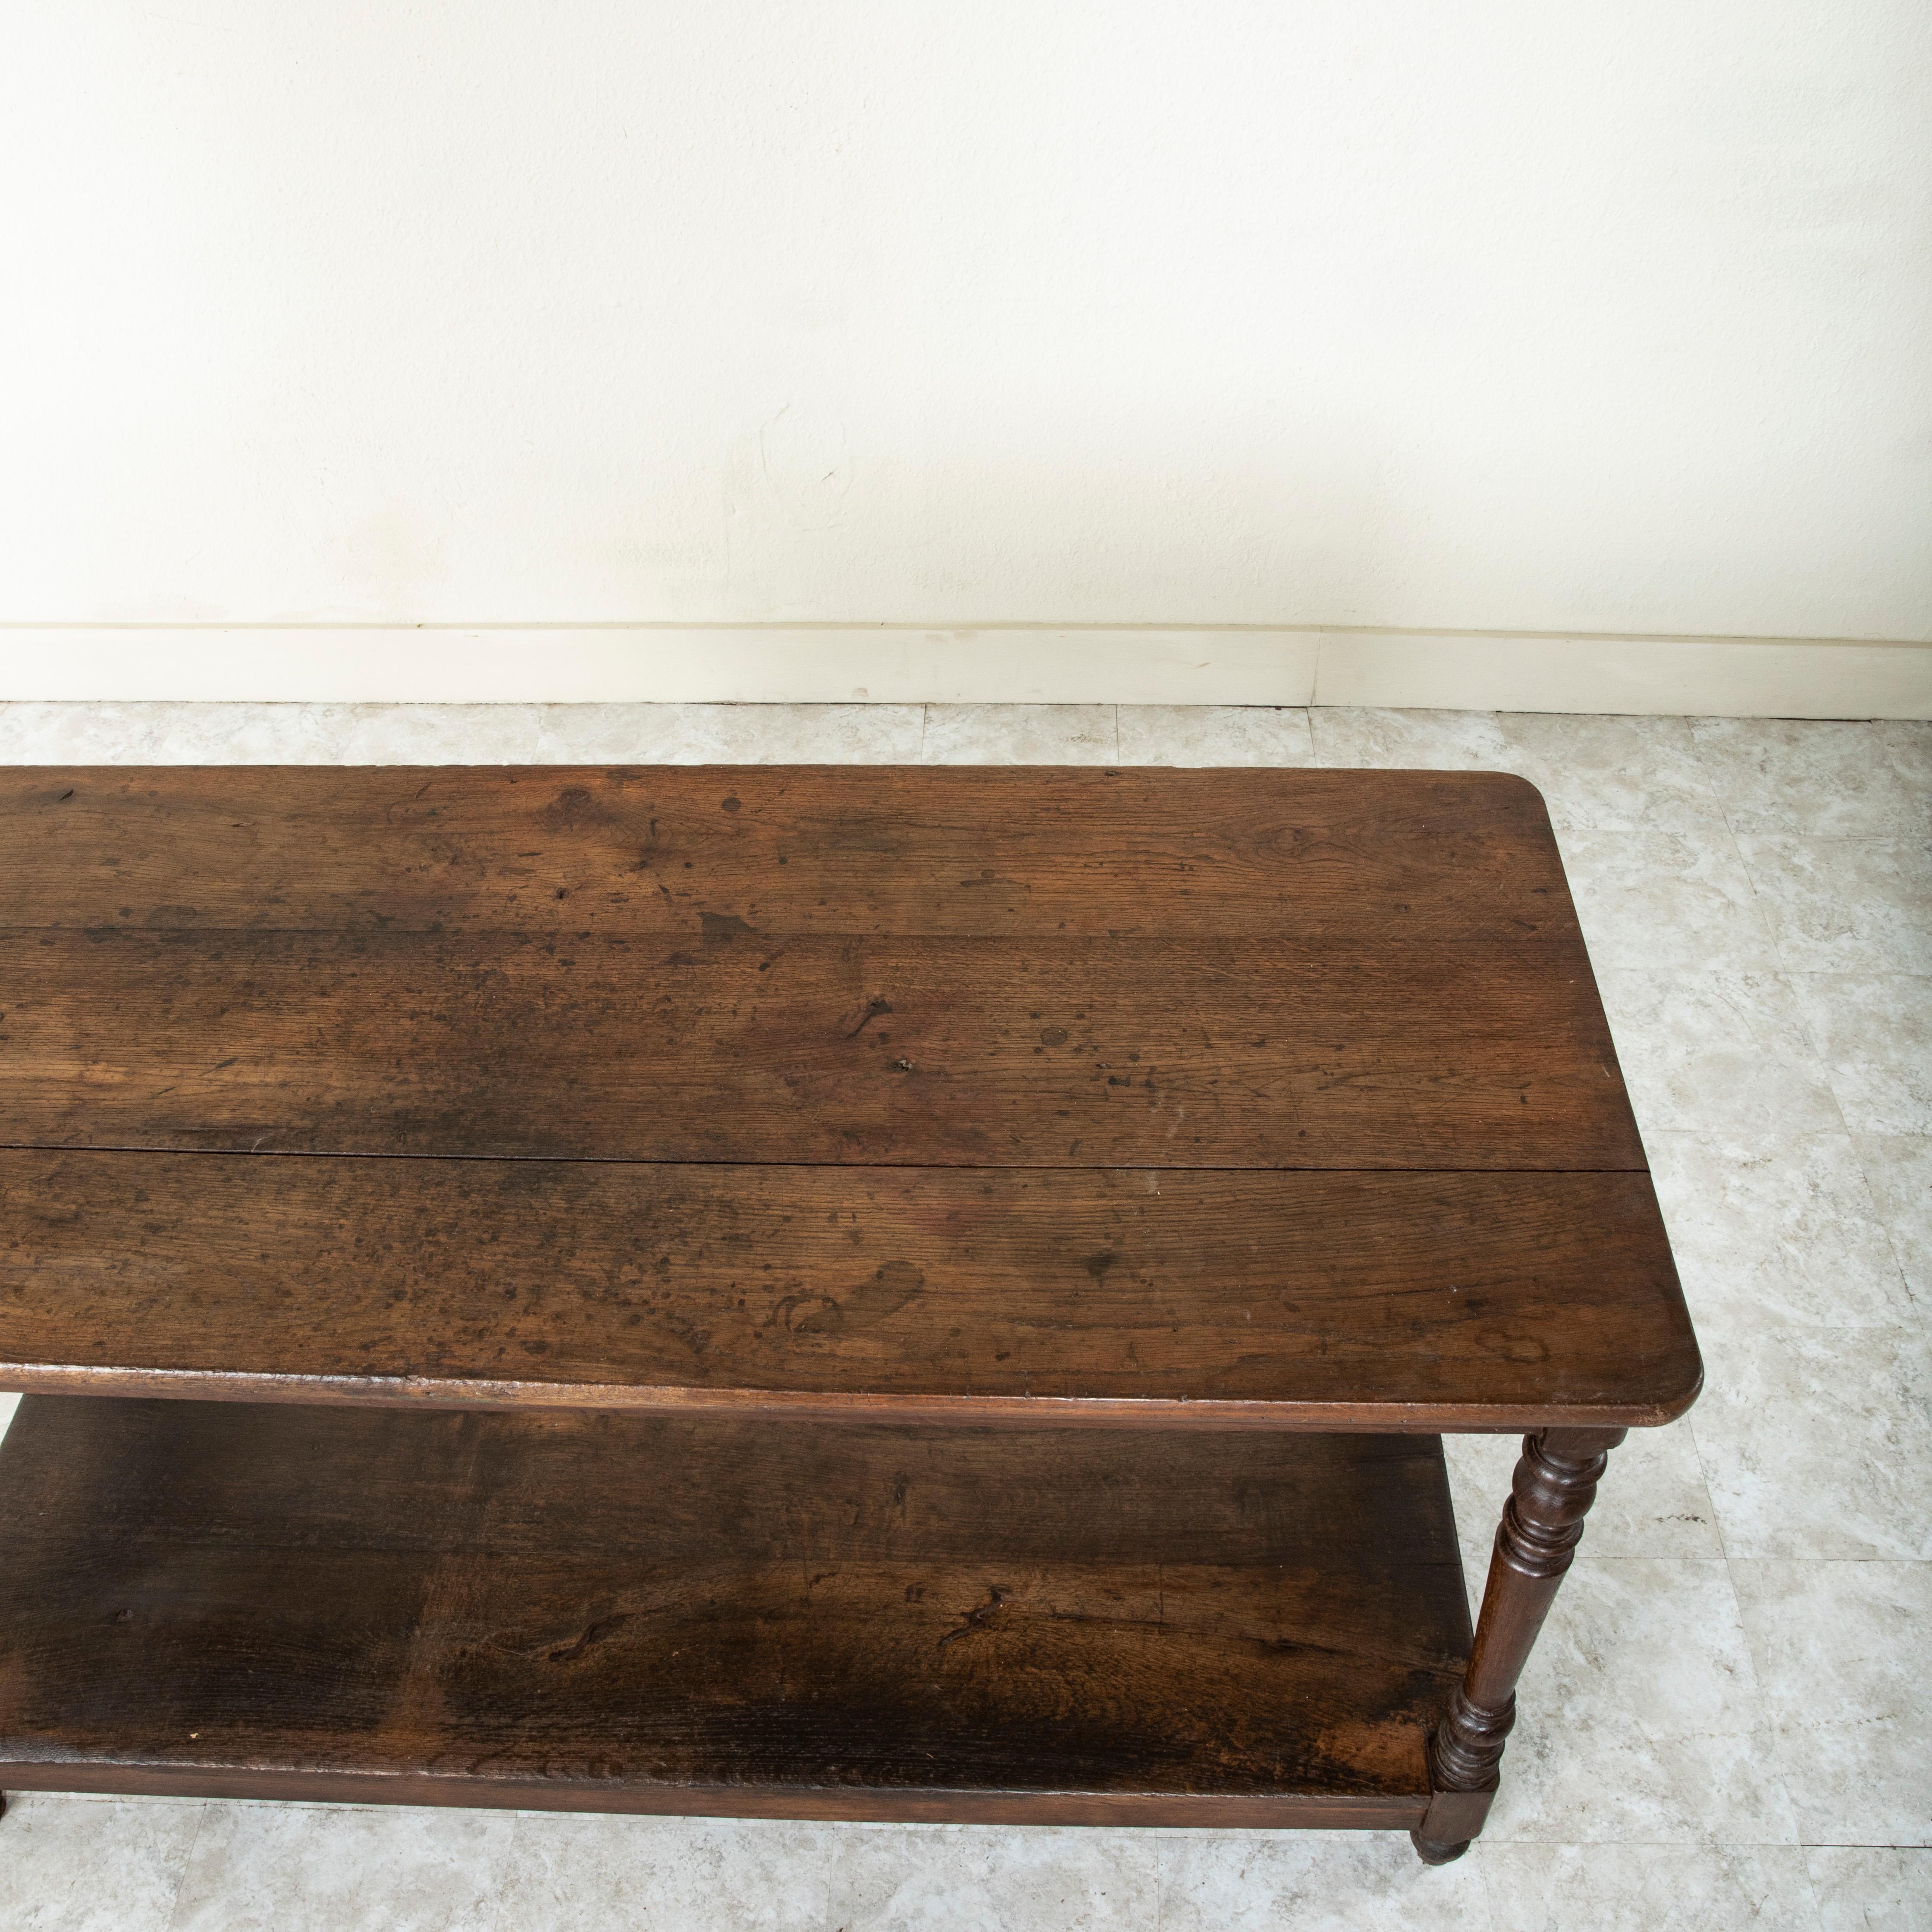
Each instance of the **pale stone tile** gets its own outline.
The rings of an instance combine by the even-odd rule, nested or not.
[[[1659,1428],[1633,1430],[1610,1458],[1609,1467],[1585,1527],[1585,1538],[1593,1557],[1606,1559],[1627,1557],[1718,1558],[1724,1552],[1694,1436],[1682,1420]]]
[[[1932,1312],[1932,1136],[1856,1136],[1855,1143],[1876,1205],[1908,1286],[1922,1313]]]
[[[1643,1131],[1802,1133],[1840,1130],[1844,1123],[1790,982],[1775,974],[1598,969],[1597,977],[1634,1111]]]
[[[1841,1133],[1735,1138],[1657,1132],[1646,1141],[1653,1177],[1693,1319],[1706,1338],[1748,1336],[1772,1324],[1834,1328],[1910,1323],[1914,1308],[1850,1135]]]
[[[1706,1364],[1706,1388],[1689,1418],[1727,1552],[1732,1558],[1902,1558],[1932,1557],[1932,1386],[1926,1331],[1916,1320],[1910,1327],[1828,1329],[1789,1326],[1743,1335],[1711,1329],[1700,1336]]]
[[[1926,1632],[1932,1628],[1932,1564],[1920,1562],[1734,1562],[1731,1566],[1762,1690],[1773,1720],[1774,1762],[1786,1786],[1803,1840],[1808,1844],[1924,1845],[1932,1841],[1932,1684],[1925,1669]]]
[[[494,1913],[494,1898],[508,1862],[518,1821],[510,1813],[430,1809],[240,1804],[212,1805],[187,1865],[170,1932],[484,1932]]]
[[[1118,707],[1120,764],[1185,766],[1305,766],[1314,762],[1309,714],[1305,710],[1289,707],[1124,705]]]
[[[1659,1428],[1633,1430],[1612,1455],[1584,1530],[1584,1546],[1596,1558],[1722,1558],[1724,1552],[1694,1437],[1681,1421]],[[1492,1540],[1521,1446],[1521,1436],[1447,1436],[1444,1443],[1460,1538],[1463,1546],[1466,1577],[1474,1600],[1480,1598]]]
[[[636,764],[809,763],[838,764],[910,764],[917,760],[924,721],[923,708],[917,704],[554,704],[542,708],[537,756],[544,763]]]
[[[1754,718],[1700,718],[1688,721],[1697,752],[1735,832],[1828,838],[1916,834],[1932,829],[1932,789],[1925,784],[1913,730],[1866,723]]]
[[[430,705],[358,706],[343,742],[341,762],[357,765],[524,764],[536,761],[540,706],[520,704]]]
[[[1430,1868],[1419,1860],[1406,1833],[1196,1832],[1162,1832],[1159,1840],[1160,1932],[1389,1932],[1426,1927],[1432,1932],[1486,1932],[1493,1922],[1480,1861],[1471,1856],[1448,1867]]]
[[[1792,976],[1792,988],[1847,1126],[1856,1132],[1914,1136],[1932,1135],[1932,977],[1908,975],[1799,974]]]
[[[1782,1846],[1726,1846],[1684,1850],[1646,1844],[1492,1846],[1478,1840],[1485,1874],[1498,1932],[1815,1932],[1817,1909],[1802,1848]]]
[[[1594,966],[1598,970],[1724,970],[1738,975],[1776,972],[1777,956],[1744,868],[1729,835],[1719,828],[1712,832],[1564,831],[1558,838],[1562,858]]]
[[[1103,1928],[1156,1928],[1159,1909],[1158,1839],[1151,1833],[1117,1829],[915,1826],[848,1828],[840,1834],[832,1852],[829,1924],[846,1932],[901,1932],[901,1928],[944,1928],[959,1932],[1103,1932]]]
[[[1825,840],[1751,836],[1738,841],[1744,864],[1785,969],[1793,973],[1924,973],[1932,970],[1932,845],[1924,835],[1909,839],[1852,838]]]
[[[1722,808],[1697,756],[1686,721],[1679,717],[1504,714],[1497,721],[1508,748],[1508,768],[1528,778],[1543,791],[1556,826],[1576,830],[1686,830],[1713,834],[1724,826]]]
[[[1820,1906],[1820,1932],[1924,1932],[1932,1923],[1932,1849],[1814,1846],[1808,1850],[1807,1868]]]
[[[929,764],[1097,764],[1114,767],[1121,763],[1114,707],[1112,704],[1016,705],[933,705],[927,706],[922,761]]]
[[[16,1412],[21,1398],[17,1393],[0,1394],[0,1438],[3,1438]]]
[[[1496,714],[1478,712],[1317,706],[1310,712],[1316,760],[1323,767],[1370,769],[1510,770],[1510,749]]]
[[[640,1818],[526,1813],[518,1816],[513,1845],[496,1892],[490,1932],[600,1932],[600,1929],[661,1925],[685,1932],[813,1932],[827,1924],[827,1870],[836,1827],[778,1821]]]
[[[1324,766],[1506,771],[1525,777],[1542,791],[1553,824],[1562,829],[1605,830],[1681,830],[1715,837],[1726,830],[1720,803],[1697,758],[1685,721],[1677,718],[1481,712],[1317,707],[1312,714],[1317,760]]]
[[[0,1924],[22,1932],[163,1932],[171,1925],[184,1870],[206,1809],[199,1802],[144,1799],[100,1801],[36,1792],[10,1794],[0,1829]]]
[[[1592,1554],[1586,1539],[1565,1581],[1520,1682],[1517,1720],[1502,1762],[1501,1789],[1483,1843],[1697,1844],[1796,1844],[1797,1836],[1782,1785],[1764,1773],[1769,1727],[1726,1564],[1720,1560],[1607,1559]]]
[[[11,764],[327,764],[343,762],[344,747],[358,715],[356,706],[294,704],[141,703],[16,703],[0,706],[0,762]]]
[[[1465,1586],[1472,1623],[1479,1611],[1497,1527],[1522,1442],[1520,1436],[1444,1435],[1443,1442]]]
[[[1932,814],[1932,720],[1881,721],[1871,728],[1894,769],[1900,773],[1908,789],[1928,814]]]

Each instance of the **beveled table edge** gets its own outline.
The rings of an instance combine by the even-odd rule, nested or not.
[[[1250,1430],[1306,1432],[1462,1433],[1534,1432],[1549,1427],[1618,1428],[1660,1426],[1678,1418],[1695,1402],[1704,1383],[1701,1358],[1688,1387],[1649,1403],[1507,1405],[1442,1402],[1405,1403],[1277,1400],[904,1394],[391,1376],[316,1375],[209,1370],[98,1368],[75,1365],[0,1362],[0,1388],[26,1394],[456,1410],[589,1410],[650,1414],[766,1415],[775,1420],[1143,1430]]]

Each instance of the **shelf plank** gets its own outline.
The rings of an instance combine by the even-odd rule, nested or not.
[[[0,1153],[0,1386],[242,1399],[851,1411],[1152,1426],[1502,1427],[1658,1423],[1682,1411],[1697,1391],[1700,1366],[1648,1176],[1639,1174],[1286,1173],[886,1169],[293,1158],[15,1150]]]
[[[392,1414],[357,1410],[28,1398],[0,1455],[0,1786],[706,1813],[1161,1823],[1413,1825],[1427,1802],[1424,1737],[1466,1659],[1469,1629],[1439,1442],[1430,1438],[1208,1435],[1168,1438],[598,1415]]]
[[[1522,779],[1492,773],[969,768],[211,767],[13,769],[0,775],[0,926],[26,928],[559,932],[698,938],[708,924],[784,935],[1102,936],[1120,932],[1326,938],[1365,946],[1400,939],[1518,940],[1531,927],[1576,940],[1576,922],[1540,796]]]

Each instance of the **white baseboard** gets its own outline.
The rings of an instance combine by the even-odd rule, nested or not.
[[[1323,638],[1313,702],[1323,704],[1507,710],[1824,718],[1932,718],[1932,645],[1820,640],[1531,637],[1460,634],[1437,636],[1384,633],[1328,633]]]
[[[895,626],[0,626],[0,700],[464,703],[612,701],[982,702],[1361,705],[1513,710],[1921,718],[1932,717],[1932,644],[1847,640],[1538,636],[1249,627],[1007,626],[956,629]]]

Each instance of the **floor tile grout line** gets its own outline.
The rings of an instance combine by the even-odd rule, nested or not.
[[[1764,1720],[1763,1730],[1774,1742],[1785,1727],[1774,1710],[1766,1688],[1769,1674],[1769,1660],[1761,1648],[1754,1622],[1744,1615],[1744,1596],[1736,1575],[1739,1563],[1768,1561],[1800,1563],[1814,1570],[1820,1564],[1847,1561],[1860,1562],[1898,1560],[1880,1558],[1760,1558],[1734,1557],[1730,1552],[1721,1514],[1717,1510],[1714,1497],[1713,1516],[1720,1543],[1725,1548],[1725,1569],[1743,1640],[1744,1654],[1749,1661]],[[1778,1786],[1796,1826],[1798,1814],[1797,1797],[1780,1761],[1780,1754],[1774,1750],[1765,1755],[1761,1772]],[[1705,1466],[1704,1448],[1694,1425],[1690,1436],[1701,1466]],[[1802,1851],[1807,1845],[1801,1828],[1798,1841]]]
[[[181,1861],[170,1902],[166,1923],[167,1932],[175,1932],[181,1921],[187,1880],[200,1840],[208,1822],[210,1805],[206,1800],[200,1806],[194,1829]]]
[[[1724,1567],[1744,1657],[1749,1663],[1760,1721],[1751,1734],[1754,1738],[1762,1736],[1774,1744],[1781,1727],[1767,1687],[1768,1678],[1768,1660],[1760,1652],[1751,1622],[1744,1616],[1744,1600],[1736,1574],[1736,1559],[1731,1556],[1723,1520],[1713,1493],[1712,1515],[1724,1552]],[[1758,1775],[1766,1778],[1778,1790],[1796,1831],[1798,1814],[1797,1797],[1774,1750],[1763,1754]],[[1693,1428],[1690,1438],[1701,1468],[1705,1467],[1703,1447]]]

